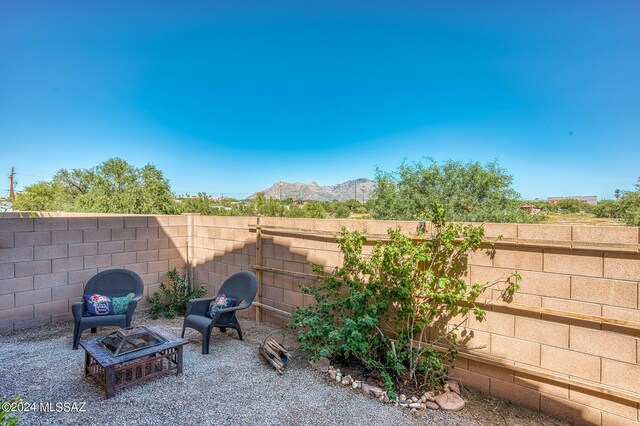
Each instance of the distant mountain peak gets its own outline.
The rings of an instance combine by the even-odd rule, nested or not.
[[[297,200],[330,201],[334,200],[345,201],[351,199],[356,199],[359,201],[366,201],[370,198],[371,194],[377,185],[374,181],[366,178],[360,178],[329,186],[324,186],[314,181],[307,183],[296,182],[292,183],[281,181],[276,182],[270,187],[260,192],[264,193],[266,198],[281,199],[291,198]],[[248,198],[253,199],[257,193],[254,193]]]

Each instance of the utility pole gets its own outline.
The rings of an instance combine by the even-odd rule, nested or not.
[[[9,177],[10,183],[10,188],[9,197],[12,201],[13,200],[15,199],[14,186],[14,176],[15,174],[14,167],[12,167],[11,173]]]

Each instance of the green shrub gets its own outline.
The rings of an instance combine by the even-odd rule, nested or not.
[[[189,281],[178,272],[176,267],[166,273],[169,280],[168,284],[160,283],[160,291],[155,293],[147,299],[151,306],[150,311],[150,316],[154,319],[161,317],[172,318],[178,315],[185,315],[187,304],[190,299],[199,298],[205,295],[206,291],[203,284],[191,290]]]
[[[12,426],[17,424],[21,419],[13,415],[12,416],[12,411],[6,409],[5,404],[16,404],[24,402],[19,396],[15,396],[10,399],[6,401],[0,396],[0,425],[7,426]]]
[[[486,312],[474,303],[484,290],[499,283],[467,284],[464,278],[467,254],[480,249],[484,239],[484,229],[477,226],[445,223],[443,207],[437,206],[433,214],[433,234],[422,240],[416,241],[401,234],[400,229],[388,231],[389,241],[376,243],[370,255],[363,254],[364,232],[350,232],[343,228],[339,243],[344,259],[343,265],[328,274],[322,267],[314,266],[321,279],[318,285],[301,287],[304,292],[313,296],[316,303],[293,312],[290,318],[290,326],[299,330],[298,337],[303,349],[310,351],[312,360],[323,356],[334,357],[355,358],[367,367],[378,371],[385,382],[389,395],[393,397],[393,383],[412,381],[418,386],[439,387],[458,352],[458,347],[465,339],[465,331],[460,332],[466,319],[471,316],[482,322]],[[519,275],[513,274],[506,282],[502,295],[510,297],[518,288]]]
[[[621,217],[622,213],[621,211],[620,202],[616,200],[602,200],[594,207],[592,211],[595,216],[599,218],[617,218]]]

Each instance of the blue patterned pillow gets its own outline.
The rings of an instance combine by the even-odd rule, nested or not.
[[[112,315],[114,312],[113,304],[111,298],[102,295],[96,294],[91,295],[83,295],[86,307],[86,314],[93,316],[99,316]]]
[[[126,314],[129,304],[129,302],[134,298],[131,296],[125,296],[123,297],[114,297],[112,298],[112,302],[115,314],[118,315]]]
[[[211,302],[208,309],[207,314],[210,318],[214,318],[218,313],[222,309],[235,306],[236,300],[235,298],[228,298],[223,294],[217,295],[215,299]]]

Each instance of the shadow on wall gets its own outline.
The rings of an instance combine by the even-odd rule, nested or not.
[[[184,269],[187,264],[187,216],[137,216],[74,214],[63,217],[33,218],[0,218],[0,329],[5,332],[72,318],[70,306],[82,297],[84,286],[89,279],[100,271],[116,268],[123,268],[135,271],[143,278],[145,299],[139,305],[143,308],[147,306],[146,296],[156,291],[162,281],[166,280],[166,272],[174,267]]]
[[[501,274],[523,269],[528,270],[523,287],[526,291],[514,297],[514,306],[501,306],[487,310],[487,321],[482,323],[471,322],[468,329],[473,336],[466,346],[481,348],[459,357],[452,375],[463,379],[466,386],[501,399],[567,419],[576,424],[638,424],[638,403],[632,399],[607,394],[612,386],[603,388],[596,377],[589,383],[562,373],[564,366],[588,357],[568,346],[568,341],[556,343],[555,339],[570,327],[598,330],[586,321],[579,321],[575,318],[561,319],[563,312],[542,314],[528,308],[527,303],[540,301],[542,297],[551,298],[547,292],[547,280],[554,295],[560,290],[557,283],[570,279],[554,271],[547,272],[536,269],[542,262],[544,248],[539,247],[510,247],[482,253],[469,258],[470,268],[475,268],[476,273],[489,269]],[[313,303],[313,299],[300,291],[299,285],[314,283],[310,262],[333,268],[341,261],[338,245],[315,227],[296,222],[262,235],[262,303],[284,312],[292,312],[295,308]],[[225,277],[242,270],[256,271],[256,234],[249,231],[254,218],[196,218],[194,225],[194,246],[193,261],[195,281],[204,283],[210,295],[215,295]],[[286,315],[265,309],[262,313],[262,320],[281,325],[286,324]],[[541,366],[541,354],[547,349],[559,354],[555,362],[559,368]],[[255,319],[255,306],[241,315]],[[327,231],[340,229],[334,225],[323,221]],[[296,231],[287,235],[286,226]],[[386,229],[389,224],[379,224]]]

